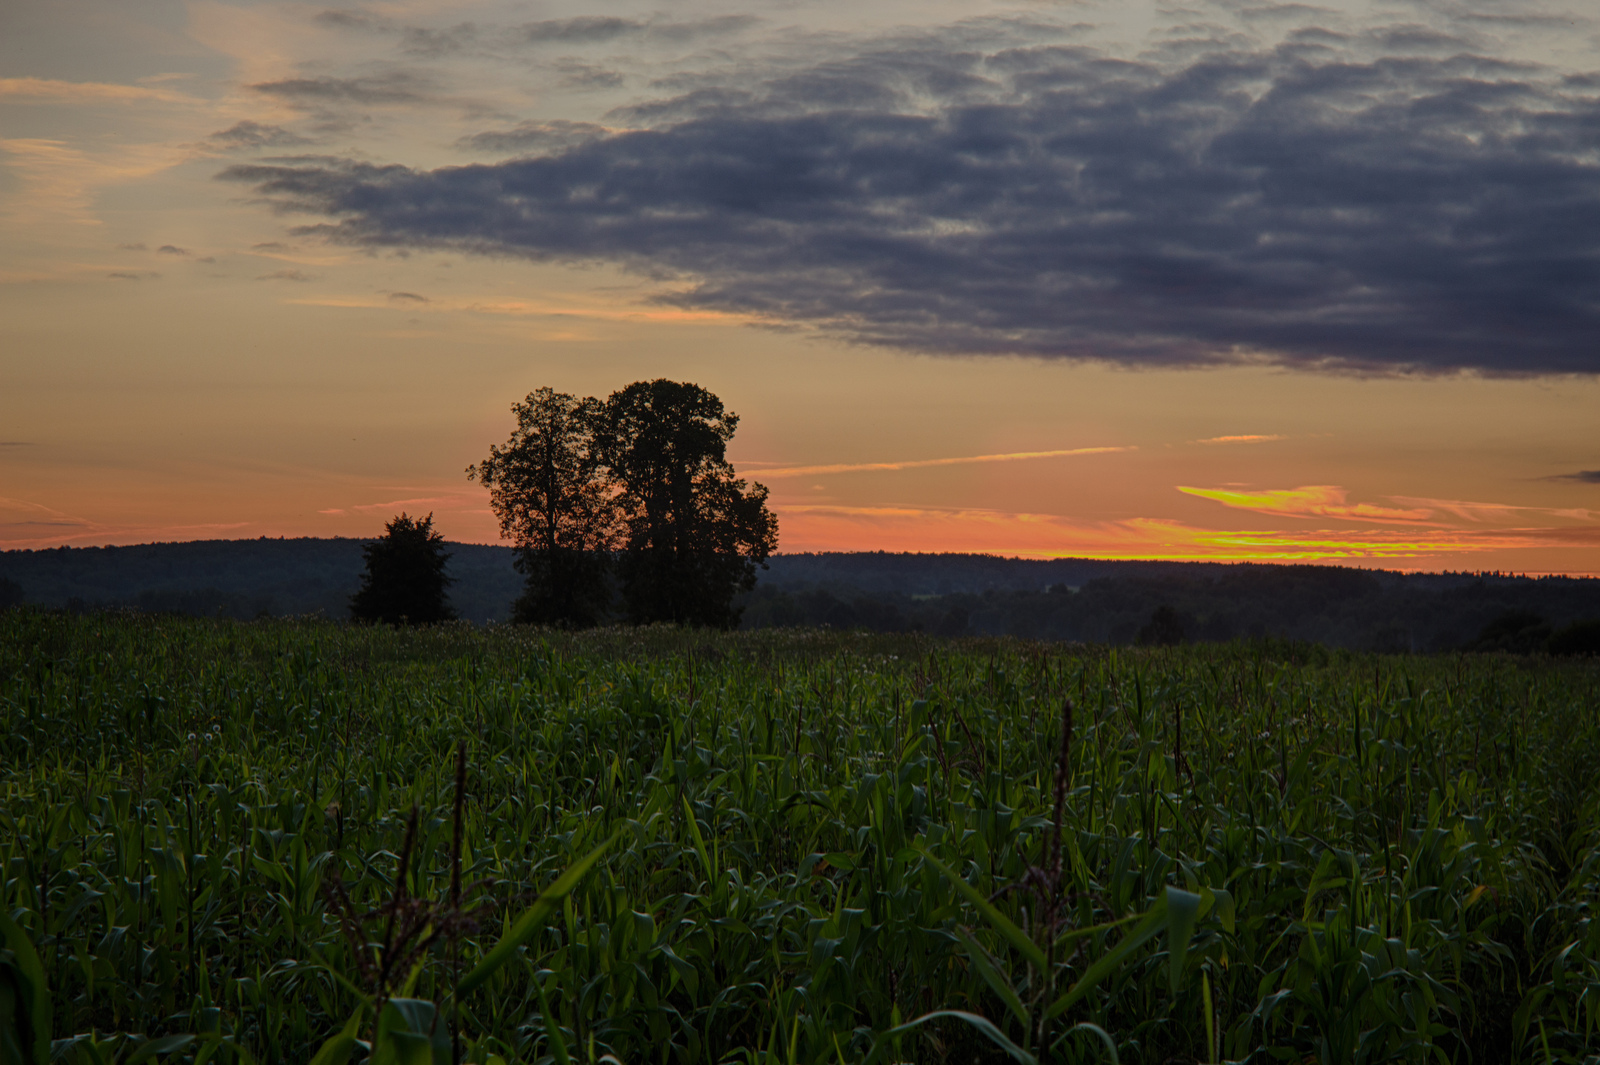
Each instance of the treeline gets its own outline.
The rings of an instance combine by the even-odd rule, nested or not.
[[[1600,579],[1459,573],[1403,574],[1326,566],[1012,559],[979,555],[828,553],[771,556],[753,591],[734,599],[744,628],[798,626],[954,635],[1011,635],[1034,639],[1133,644],[1165,607],[1185,643],[1274,636],[1354,649],[1435,651],[1461,649],[1536,651],[1577,623],[1600,619]],[[359,584],[365,539],[262,540],[0,552],[0,604],[25,601],[56,609],[134,608],[150,612],[239,618],[320,613],[341,618]],[[479,623],[510,620],[513,601],[524,591],[512,548],[447,542],[451,601],[460,617]],[[1155,642],[1173,633],[1147,632]]]
[[[920,631],[942,635],[1008,635],[1032,639],[1114,644],[1208,642],[1267,637],[1307,641],[1334,647],[1383,651],[1500,650],[1518,652],[1600,650],[1600,580],[1562,577],[1531,578],[1481,574],[1398,574],[1326,566],[1095,562],[1086,559],[1041,563],[963,556],[853,556],[797,556],[785,559],[784,576],[765,579],[745,603],[745,627],[812,626],[890,632]],[[1088,576],[1084,583],[1021,587],[1020,574],[1041,575],[1050,566]],[[886,590],[885,574],[899,573],[902,590]],[[835,579],[821,582],[793,577],[831,571]],[[867,579],[848,584],[838,576],[854,572]],[[989,586],[979,591],[970,585],[981,578]]]
[[[359,586],[363,565],[363,548],[373,541],[350,538],[264,538],[0,552],[0,579],[15,586],[15,601],[80,612],[101,609],[133,609],[145,612],[247,620],[262,616],[323,615],[342,618]],[[479,623],[506,619],[517,581],[511,549],[500,546],[450,543],[451,601],[460,617]]]

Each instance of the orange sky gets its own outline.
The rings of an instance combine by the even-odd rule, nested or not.
[[[335,156],[423,168],[467,161],[466,134],[533,121],[614,122],[617,106],[661,94],[660,85],[787,34],[864,34],[953,25],[978,8],[894,3],[868,16],[841,2],[808,8],[699,5],[671,17],[752,17],[732,43],[693,43],[640,5],[616,4],[636,37],[523,65],[470,53],[403,51],[397,19],[436,28],[489,23],[509,6],[485,1],[340,4],[379,28],[358,39],[306,6],[278,2],[51,6],[25,0],[0,20],[0,250],[0,549],[238,537],[374,535],[397,512],[430,513],[448,539],[494,543],[498,532],[483,491],[463,473],[511,430],[510,403],[539,386],[602,396],[635,380],[666,376],[707,386],[743,418],[729,453],[742,473],[770,486],[783,550],[967,551],[1045,557],[1323,561],[1401,569],[1600,573],[1600,387],[1594,374],[1323,372],[1260,357],[1195,368],[1008,355],[917,354],[766,315],[684,303],[694,278],[659,276],[631,261],[541,261],[469,250],[332,244],[217,173],[238,161]],[[1139,42],[1163,29],[1157,6],[1090,5],[1112,39]],[[338,78],[348,99],[313,104],[259,87]],[[546,3],[533,13],[558,29],[593,8]]]

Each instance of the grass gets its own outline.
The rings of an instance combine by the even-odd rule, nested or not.
[[[0,912],[0,1022],[25,1062],[44,1027],[61,1062],[361,1060],[472,1062],[805,1065],[897,1062],[1600,1062],[1600,787],[1600,664],[1500,657],[1375,657],[1269,642],[1152,651],[797,631],[717,634],[662,628],[572,634],[455,625],[407,632],[309,621],[227,622],[14,611],[0,615]]]

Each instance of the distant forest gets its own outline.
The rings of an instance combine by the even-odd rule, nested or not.
[[[1579,622],[1600,620],[1600,578],[1529,578],[1491,573],[1403,574],[1332,566],[1018,559],[954,554],[822,553],[774,555],[753,592],[742,597],[742,627],[806,626],[961,635],[991,635],[1118,644],[1273,637],[1365,650],[1539,649],[1545,637]],[[264,539],[0,552],[0,607],[19,602],[75,611],[112,608],[246,619],[261,616],[317,614],[343,619],[361,579],[364,539]],[[451,602],[461,618],[479,623],[504,621],[523,586],[509,547],[450,543]]]

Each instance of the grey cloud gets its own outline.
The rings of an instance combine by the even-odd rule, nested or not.
[[[682,43],[701,38],[738,33],[761,21],[753,16],[731,15],[697,20],[681,21],[666,19],[639,20],[612,16],[583,16],[565,19],[543,20],[522,25],[516,31],[521,40],[530,44],[559,44],[578,45],[611,42],[622,38],[639,37],[669,43]]]
[[[598,66],[571,61],[567,61],[556,65],[563,74],[561,81],[563,87],[586,90],[602,90],[620,87],[625,83],[625,77],[619,72]]]
[[[422,27],[409,27],[402,32],[403,48],[408,54],[432,58],[462,52],[476,43],[479,35],[477,27],[471,23],[462,23],[453,27],[438,29]]]
[[[365,104],[400,104],[421,102],[430,99],[432,85],[416,73],[392,72],[386,74],[346,78],[331,77],[295,78],[248,85],[254,91],[296,103],[319,105],[346,103]]]
[[[486,152],[509,153],[545,152],[565,149],[605,135],[607,131],[605,127],[592,123],[557,120],[546,122],[524,122],[510,129],[485,131],[460,138],[456,143],[458,147]]]
[[[418,304],[431,302],[428,298],[418,294],[400,291],[390,293],[388,297],[392,302],[404,304]]]
[[[259,276],[255,279],[259,281],[280,280],[299,282],[311,281],[311,277],[296,269],[283,269]]]
[[[1597,93],[1541,71],[1466,53],[1375,53],[1372,34],[1353,44],[1331,33],[1313,47],[1217,48],[1186,59],[1127,61],[1080,46],[984,49],[914,41],[735,88],[705,89],[632,110],[655,127],[584,139],[542,157],[428,171],[344,162],[230,167],[222,177],[251,184],[279,207],[327,219],[304,229],[352,245],[444,248],[541,260],[608,261],[681,283],[674,302],[808,327],[864,344],[943,354],[1006,354],[1110,360],[1131,365],[1191,365],[1254,361],[1323,369],[1511,374],[1600,373],[1600,164],[1591,153],[1600,131]]]
[[[310,143],[307,139],[292,133],[278,126],[244,120],[227,129],[212,134],[206,139],[219,147],[232,150],[295,146]]]
[[[1577,482],[1591,484],[1600,484],[1600,470],[1585,470],[1566,474],[1557,475],[1549,479]]]
[[[36,446],[36,442],[29,441],[0,440],[0,447],[29,447]]]
[[[137,243],[126,243],[118,245],[118,250],[139,251],[148,251],[147,247],[143,242]]]
[[[191,254],[189,250],[173,245],[163,245],[157,249],[157,254],[162,254],[176,256],[187,256]]]
[[[642,31],[647,25],[643,22],[611,16],[582,16],[563,20],[546,20],[525,24],[520,30],[522,37],[529,42],[592,43],[612,40],[618,37]]]
[[[355,12],[332,10],[326,10],[314,16],[313,21],[317,24],[336,29],[372,31],[387,31],[392,29],[394,23],[390,19],[364,12]]]
[[[140,281],[148,279],[158,279],[160,274],[153,271],[133,272],[121,271],[107,273],[107,277],[112,279],[132,281]]]

